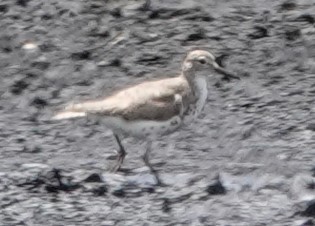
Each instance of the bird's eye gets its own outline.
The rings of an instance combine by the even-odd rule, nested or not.
[[[201,59],[198,61],[202,64],[205,64],[206,62],[206,60],[205,59]]]

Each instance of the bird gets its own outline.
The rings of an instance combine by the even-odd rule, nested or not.
[[[208,93],[208,78],[220,74],[229,79],[239,79],[239,77],[219,66],[214,55],[206,50],[197,49],[188,52],[182,64],[181,71],[176,77],[168,77],[156,80],[145,81],[129,87],[121,89],[107,96],[97,100],[92,100],[69,104],[62,110],[58,112],[53,116],[52,120],[60,120],[93,116],[98,119],[100,123],[112,131],[119,148],[117,162],[111,171],[116,172],[121,168],[127,153],[121,141],[125,136],[134,137],[146,141],[146,146],[143,161],[154,177],[157,185],[164,185],[157,171],[153,167],[150,162],[150,157],[152,142],[156,139],[167,135],[177,130],[184,124],[191,123],[201,112],[206,102]]]

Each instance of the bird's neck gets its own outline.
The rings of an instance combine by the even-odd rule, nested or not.
[[[196,109],[195,116],[199,115],[204,106],[205,105],[208,94],[207,83],[207,78],[208,77],[203,74],[189,74],[191,73],[195,73],[195,71],[186,71],[183,75],[187,81],[190,87],[193,98],[190,106]]]
[[[207,80],[206,75],[197,73],[193,68],[188,69],[190,70],[184,70],[183,73],[184,78],[186,79],[188,83],[191,88],[193,93],[197,96],[199,96],[202,91],[207,85]]]

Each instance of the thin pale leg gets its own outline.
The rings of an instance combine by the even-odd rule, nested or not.
[[[174,97],[175,106],[178,108],[180,118],[184,117],[183,116],[184,110],[183,99],[181,95],[177,94],[175,94]]]
[[[150,153],[151,151],[152,143],[153,142],[149,141],[148,140],[145,153],[143,157],[143,159],[145,163],[145,164],[150,170],[150,171],[154,176],[156,180],[157,184],[157,185],[162,186],[164,185],[160,179],[158,172],[154,169],[150,163],[149,158]]]
[[[112,168],[112,172],[116,172],[120,170],[122,164],[126,155],[126,153],[125,149],[122,144],[117,134],[114,133],[114,136],[119,147],[118,154],[118,159],[116,165]]]

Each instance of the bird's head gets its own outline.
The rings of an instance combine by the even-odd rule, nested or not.
[[[221,74],[229,78],[239,79],[240,78],[227,71],[223,68],[215,61],[215,57],[210,52],[203,50],[194,50],[190,52],[189,52],[186,57],[183,64],[183,71],[184,75],[185,73],[189,76],[194,76],[199,73],[205,73],[210,76],[213,76],[215,71],[216,72]]]

